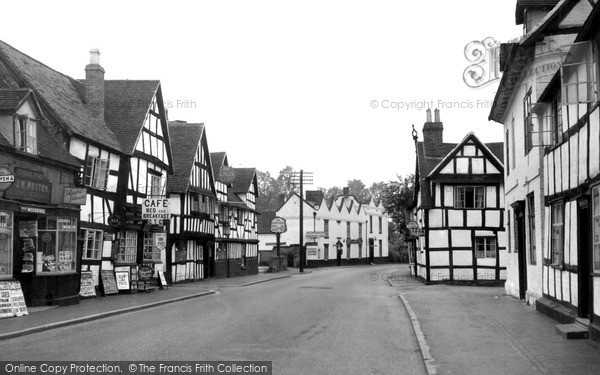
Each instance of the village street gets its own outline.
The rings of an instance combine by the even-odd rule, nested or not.
[[[30,360],[35,352],[35,360],[167,361],[232,360],[273,361],[273,374],[393,374],[506,374],[594,374],[600,370],[600,348],[591,340],[564,340],[554,332],[555,322],[504,293],[502,287],[456,287],[444,285],[425,285],[409,277],[406,264],[318,269],[300,275],[294,270],[290,277],[244,286],[232,280],[220,280],[176,286],[167,291],[156,291],[151,296],[198,291],[210,286],[216,294],[174,303],[48,331],[0,341],[0,350],[7,361]],[[99,300],[87,300],[81,306],[94,304]],[[52,310],[74,310],[77,306]],[[42,318],[45,311],[32,313]],[[11,319],[2,322],[8,324],[19,322]],[[111,298],[134,298],[125,295]]]

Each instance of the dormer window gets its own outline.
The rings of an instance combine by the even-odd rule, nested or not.
[[[37,129],[36,122],[32,120],[25,116],[17,116],[15,123],[15,147],[20,150],[29,153],[33,154],[37,154]]]

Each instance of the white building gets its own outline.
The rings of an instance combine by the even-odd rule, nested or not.
[[[306,265],[310,267],[380,263],[387,262],[389,252],[388,245],[388,218],[381,205],[370,202],[366,204],[362,204],[349,194],[349,190],[345,187],[344,194],[327,202],[324,198],[323,191],[306,191],[306,199],[302,200],[303,208],[304,245],[306,246]],[[268,222],[274,217],[280,217],[286,219],[287,231],[281,235],[280,241],[287,247],[298,246],[300,240],[299,235],[299,212],[301,200],[298,194],[293,193],[275,213],[261,215],[260,220],[264,222],[259,227],[260,251],[273,250],[276,239],[274,234],[268,232]]]

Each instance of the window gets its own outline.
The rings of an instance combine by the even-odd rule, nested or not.
[[[108,176],[109,168],[109,160],[96,157],[89,156],[87,160],[85,178],[85,185],[98,189],[106,189],[107,185]]]
[[[552,204],[551,209],[551,226],[552,230],[551,243],[551,261],[552,265],[563,265],[564,253],[564,205],[563,201],[558,203]]]
[[[600,272],[600,186],[596,186],[593,190],[593,262],[593,269],[594,273]]]
[[[325,219],[324,220],[324,236],[325,238],[329,238],[329,220]]]
[[[143,247],[143,260],[146,261],[156,262],[160,262],[160,258],[161,252],[156,245],[156,238],[155,233],[149,232],[144,232]]]
[[[496,258],[496,239],[493,237],[475,237],[475,258]]]
[[[116,263],[137,263],[137,232],[126,231],[128,232],[120,232],[118,236],[117,243],[117,252]]]
[[[537,260],[536,259],[536,239],[535,216],[535,204],[534,195],[533,193],[527,196],[528,214],[528,227],[529,231],[528,235],[529,239],[529,260],[531,265],[535,265]]]
[[[99,230],[85,229],[81,229],[81,235],[84,240],[83,247],[83,258],[86,259],[101,260],[103,241],[103,231]]]
[[[26,117],[20,116],[16,118],[15,131],[15,147],[22,151],[33,154],[37,154],[37,129],[36,122]]]
[[[329,260],[329,244],[324,244],[324,260]]]
[[[552,132],[553,144],[558,144],[562,142],[563,136],[563,125],[562,112],[561,93],[559,90],[556,95],[553,99],[551,104],[552,106]]]
[[[371,214],[369,217],[369,228],[370,228],[369,232],[372,233],[373,233],[373,218]]]
[[[347,259],[350,259],[351,247],[351,243],[349,242],[347,242]]]
[[[0,211],[0,280],[12,278],[13,264],[13,227],[12,212],[4,211]]]
[[[37,272],[48,273],[67,273],[76,271],[77,253],[77,219],[69,217],[41,217],[37,223],[39,240],[40,238],[38,252],[42,252],[41,259],[37,266]]]
[[[382,241],[380,238],[379,243],[379,256],[380,258],[383,257],[383,248]]]
[[[362,238],[363,237],[362,235],[362,231],[363,227],[362,223],[358,223],[358,238]]]
[[[150,181],[150,196],[159,196],[163,195],[162,192],[162,179],[160,175],[150,174],[149,173]]]
[[[523,108],[524,116],[523,114],[524,123],[524,145],[525,155],[527,155],[531,150],[533,146],[532,140],[533,126],[532,107],[532,103],[531,99],[532,89],[530,88],[525,96],[523,100]]]
[[[349,222],[347,222],[347,239],[350,239],[351,237],[351,223]]]
[[[512,147],[511,157],[512,163],[511,169],[514,169],[516,164],[515,149],[515,124],[514,117],[513,117],[511,122],[511,126],[510,133],[511,139],[510,144]]]
[[[455,197],[454,208],[484,208],[485,196],[485,188],[482,186],[457,186],[455,189]]]
[[[382,234],[382,230],[383,226],[382,217],[378,217],[379,230],[379,234]]]
[[[244,224],[244,211],[240,210],[242,209],[237,209],[237,225],[240,226]]]
[[[507,216],[506,214],[507,220],[506,231],[508,235],[508,241],[507,245],[508,253],[511,253],[512,245],[512,238],[511,225],[511,221],[510,219],[512,214],[510,210],[507,210]]]
[[[590,42],[574,43],[570,49],[564,62],[561,67],[563,108],[562,113],[566,121],[567,128],[569,128],[577,123],[582,116],[588,112],[590,104],[597,102],[596,73],[596,59],[592,58],[592,45]]]
[[[229,223],[229,210],[227,206],[222,205],[220,206],[219,215],[219,221],[222,223]]]
[[[247,244],[243,243],[241,245],[241,266],[244,267],[246,266],[246,245]]]

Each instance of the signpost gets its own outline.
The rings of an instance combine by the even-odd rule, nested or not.
[[[279,217],[275,217],[271,222],[271,232],[276,234],[277,258],[278,257],[280,256],[280,237],[281,233],[285,233],[287,230],[286,220],[283,218]]]

